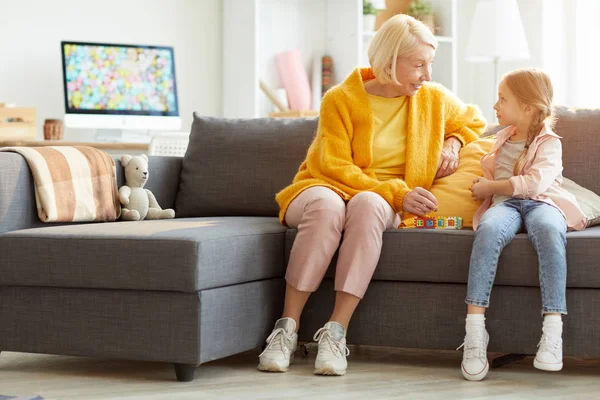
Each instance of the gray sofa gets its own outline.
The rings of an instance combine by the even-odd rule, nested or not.
[[[279,225],[274,194],[292,179],[314,135],[317,120],[223,120],[195,116],[189,147],[184,158],[151,157],[149,187],[163,207],[176,208],[176,220],[59,225],[42,224],[37,217],[31,174],[21,155],[0,152],[0,350],[168,362],[174,364],[178,380],[192,380],[197,365],[261,346],[282,310],[285,267],[296,232]],[[469,230],[457,231],[388,230],[385,234],[382,256],[372,282],[348,329],[349,344],[444,349],[455,349],[463,340],[465,308],[464,300],[473,232]],[[523,233],[519,235],[502,255],[488,317],[491,352],[534,354],[541,325],[536,253]],[[565,319],[564,346],[565,355],[600,357],[600,227],[568,234],[568,304],[570,315]],[[562,109],[556,132],[564,137],[565,176],[599,193],[600,111]],[[301,322],[300,341],[310,341],[313,333],[326,322],[333,305],[334,260],[322,285],[307,305]],[[119,167],[119,186],[123,178]]]

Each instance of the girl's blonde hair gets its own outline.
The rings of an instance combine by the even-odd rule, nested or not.
[[[375,76],[381,83],[390,83],[399,84],[396,74],[396,65],[398,58],[410,53],[414,51],[420,44],[424,43],[431,46],[434,50],[437,49],[438,43],[432,31],[424,24],[420,21],[408,15],[403,14],[399,14],[392,17],[384,23],[372,39],[368,49],[368,57]]]
[[[545,122],[550,124],[552,128],[555,122],[552,103],[553,99],[553,88],[550,77],[544,72],[538,69],[519,69],[505,75],[502,80],[521,104],[528,105],[533,108],[534,112],[532,120],[529,127],[525,148],[517,160],[514,167],[513,172],[516,176],[524,166],[527,151],[530,145],[533,141],[540,133]]]

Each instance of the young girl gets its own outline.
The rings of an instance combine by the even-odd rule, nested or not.
[[[587,221],[574,196],[562,189],[562,150],[560,138],[552,130],[552,104],[553,90],[550,79],[544,72],[533,69],[523,69],[507,74],[499,85],[498,100],[494,107],[500,125],[508,127],[498,133],[494,147],[481,161],[484,177],[475,180],[471,188],[473,198],[485,200],[474,217],[475,238],[471,257],[466,301],[468,305],[462,367],[462,374],[468,380],[481,380],[488,374],[489,366],[486,354],[489,336],[486,330],[484,313],[487,308],[500,254],[505,246],[524,228],[538,255],[539,263],[543,321],[542,334],[534,364],[536,368],[549,371],[562,370],[562,314],[566,314],[566,228],[580,230],[585,228]]]

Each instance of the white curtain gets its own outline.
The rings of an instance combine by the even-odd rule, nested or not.
[[[600,0],[544,0],[542,4],[543,12],[541,17],[542,33],[542,67],[548,72],[552,79],[555,92],[555,103],[581,107],[600,107],[600,50],[598,44],[600,37]]]
[[[576,0],[568,3],[576,3],[575,10],[575,48],[571,80],[574,87],[573,100],[573,105],[585,107],[600,107],[600,48],[598,41],[600,38],[600,1],[596,0]]]

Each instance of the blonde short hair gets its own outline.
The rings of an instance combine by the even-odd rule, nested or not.
[[[437,49],[438,43],[433,32],[424,24],[420,21],[406,14],[399,14],[392,17],[382,25],[371,41],[368,50],[368,57],[375,76],[381,83],[393,83],[398,84],[395,70],[395,66],[398,58],[410,53],[414,51],[419,44],[426,44],[431,46],[434,50]]]

